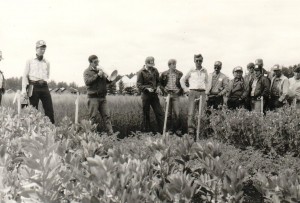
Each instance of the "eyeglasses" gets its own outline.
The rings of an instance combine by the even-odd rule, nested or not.
[[[204,61],[202,60],[195,60],[196,63],[200,63]]]

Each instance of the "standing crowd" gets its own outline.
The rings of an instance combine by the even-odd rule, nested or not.
[[[222,66],[222,62],[217,60],[214,64],[214,71],[209,74],[206,68],[202,67],[203,57],[201,54],[194,55],[195,66],[184,75],[176,67],[177,61],[173,59],[168,60],[168,69],[160,74],[155,66],[155,59],[151,56],[147,57],[142,69],[137,72],[137,86],[141,93],[143,113],[143,131],[151,131],[150,120],[150,106],[153,109],[160,133],[162,132],[164,121],[164,113],[158,96],[159,92],[165,95],[169,95],[168,124],[168,130],[173,132],[179,134],[180,125],[179,118],[179,108],[180,96],[184,95],[188,95],[188,133],[195,136],[195,116],[200,103],[202,108],[207,108],[206,113],[210,113],[209,108],[218,109],[225,105],[230,109],[245,108],[250,111],[261,112],[268,110],[274,110],[288,104],[293,104],[298,110],[300,107],[300,66],[294,67],[294,77],[289,79],[282,74],[282,67],[277,64],[272,67],[271,74],[264,76],[263,59],[258,59],[254,62],[247,65],[248,74],[243,77],[243,68],[240,66],[235,67],[232,72],[234,77],[231,81],[226,75],[221,72]],[[47,83],[49,79],[50,65],[49,61],[44,57],[47,46],[44,40],[39,40],[36,44],[36,55],[27,61],[22,79],[22,95],[29,101],[27,105],[30,104],[37,109],[40,100],[46,115],[54,124],[54,114],[52,100]],[[112,134],[113,130],[106,98],[107,92],[107,84],[112,83],[113,79],[99,66],[99,59],[95,54],[88,57],[89,66],[84,72],[83,76],[85,84],[87,88],[88,105],[90,120],[99,128],[97,119],[100,114],[106,126],[108,133]],[[0,103],[5,90],[4,74],[0,71]],[[0,50],[0,62],[2,59],[2,53]]]

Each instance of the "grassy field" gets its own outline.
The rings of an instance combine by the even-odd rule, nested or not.
[[[114,131],[119,131],[121,136],[124,137],[132,132],[141,131],[142,127],[142,105],[140,96],[122,96],[119,95],[115,96],[107,96],[108,104],[110,111]],[[67,116],[73,121],[75,120],[75,105],[76,95],[70,94],[65,94],[61,95],[57,94],[53,94],[52,96],[54,111],[55,121],[57,125],[61,122],[63,118]],[[79,95],[79,121],[84,119],[88,120],[89,116],[87,105],[87,99],[86,95]],[[180,115],[181,125],[182,131],[185,132],[187,125],[187,98],[182,96],[181,100],[180,111],[181,111]],[[3,100],[2,104],[4,107],[8,107],[17,108],[12,103],[15,94],[7,94],[3,96]],[[157,126],[153,112],[151,111],[151,124],[153,131],[157,131]],[[163,98],[161,98],[161,104],[165,110],[165,103]],[[42,113],[44,111],[40,103],[39,109]],[[100,117],[99,120],[104,130],[104,126]]]

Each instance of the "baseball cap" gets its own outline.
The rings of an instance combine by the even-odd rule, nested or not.
[[[155,66],[154,59],[154,57],[150,56],[148,56],[145,60],[145,62],[146,64],[151,66]]]
[[[44,40],[40,40],[36,42],[36,48],[42,47],[46,47],[46,42]]]
[[[255,70],[261,70],[261,66],[260,68],[259,64],[255,64],[254,69]]]
[[[222,62],[218,61],[216,61],[214,65],[217,66],[222,66]]]
[[[273,71],[280,70],[282,70],[282,68],[277,64],[275,64],[272,68]]]
[[[263,65],[263,60],[261,59],[256,59],[255,64],[259,65]]]
[[[255,64],[251,62],[251,64],[250,62],[247,66],[247,69],[254,68]]]
[[[243,72],[243,68],[240,66],[238,66],[233,69],[233,73],[237,71],[239,71]]]

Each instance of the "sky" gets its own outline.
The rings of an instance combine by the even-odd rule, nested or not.
[[[292,65],[300,63],[299,53],[300,49],[300,1],[296,0],[173,0],[60,0],[28,0],[24,1],[14,0],[0,0],[0,50],[2,51],[4,60],[0,62],[0,68],[4,73],[6,78],[23,76],[26,60],[35,56],[35,43],[39,40],[45,40],[47,44],[46,57],[51,63],[50,80],[69,82],[74,82],[80,85],[84,85],[83,72],[88,66],[88,57],[94,53],[99,57],[101,66],[109,73],[117,69],[121,75],[135,73],[141,69],[147,56],[154,56],[157,69],[161,72],[168,69],[167,61],[172,58],[177,59],[177,69],[185,73],[194,67],[193,55],[201,53],[204,58],[203,65],[209,72],[213,71],[214,62],[218,60],[223,62],[222,72],[231,77],[233,67],[242,66],[245,70],[247,64],[261,57],[264,61],[265,67],[268,71],[274,64],[287,65]]]

